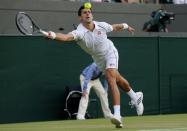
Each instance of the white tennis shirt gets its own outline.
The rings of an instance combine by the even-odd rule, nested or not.
[[[84,27],[82,24],[79,24],[76,30],[72,31],[71,34],[73,34],[74,38],[74,39],[81,48],[89,54],[93,56],[101,55],[105,55],[109,48],[113,48],[113,44],[107,37],[107,32],[109,32],[113,31],[113,27],[109,24],[105,22],[99,22],[93,21],[95,25],[93,32]]]
[[[91,55],[94,60],[100,68],[104,69],[106,65],[106,61],[111,58],[116,57],[116,64],[114,65],[117,65],[118,57],[118,53],[115,47],[114,46],[112,41],[107,38],[107,33],[113,31],[113,26],[105,22],[101,22],[93,21],[95,26],[94,30],[92,31],[91,31],[86,28],[80,23],[77,28],[77,29],[70,32],[74,37],[74,39],[81,48],[86,52]]]

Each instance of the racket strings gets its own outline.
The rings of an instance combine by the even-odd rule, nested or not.
[[[16,24],[20,32],[25,35],[31,35],[40,33],[41,34],[45,35],[45,36],[49,34],[45,31],[44,31],[37,26],[33,21],[31,17],[27,14],[23,12],[19,12],[18,14],[17,12],[16,19]]]
[[[23,14],[19,14],[17,17],[17,21],[18,27],[22,33],[29,35],[32,35],[34,31],[33,24],[29,17]]]

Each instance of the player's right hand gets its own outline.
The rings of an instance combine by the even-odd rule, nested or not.
[[[47,37],[50,39],[55,39],[56,37],[56,33],[52,31],[49,31]]]

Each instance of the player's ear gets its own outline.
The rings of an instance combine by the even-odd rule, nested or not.
[[[82,20],[81,16],[78,16],[79,20],[81,21]]]

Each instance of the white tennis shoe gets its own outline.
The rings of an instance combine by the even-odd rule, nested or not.
[[[104,117],[107,119],[112,119],[113,118],[113,114],[110,113],[110,114],[105,115]]]
[[[139,116],[143,115],[144,110],[143,101],[143,93],[141,92],[136,92],[137,98],[137,100],[135,101],[131,100],[129,103],[129,106],[130,104],[133,109],[134,105],[136,107],[137,115]]]
[[[76,120],[85,120],[85,117],[83,115],[77,114],[76,118],[78,119]]]
[[[116,126],[116,128],[122,128],[123,126],[121,118],[121,116],[114,115],[110,120],[112,121],[110,122]]]

